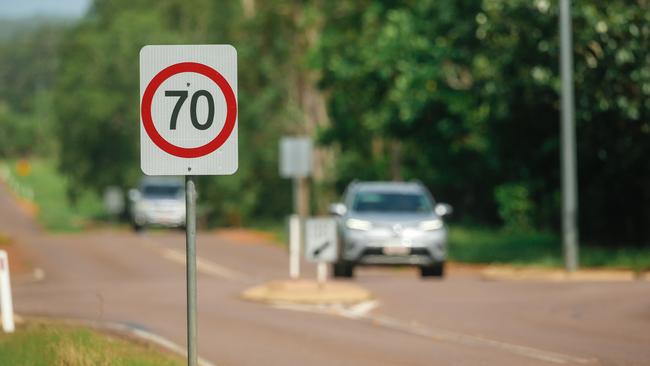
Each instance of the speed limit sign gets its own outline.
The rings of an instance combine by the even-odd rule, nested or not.
[[[232,175],[238,167],[237,113],[237,52],[231,45],[147,45],[140,50],[140,120],[141,166],[143,172],[148,175]]]

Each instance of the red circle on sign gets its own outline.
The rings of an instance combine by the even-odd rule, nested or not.
[[[146,88],[142,98],[141,109],[141,116],[143,125],[145,130],[151,139],[159,148],[168,153],[175,156],[185,158],[195,158],[207,155],[211,153],[223,145],[234,129],[237,115],[237,105],[236,98],[232,89],[224,77],[217,71],[210,67],[203,64],[191,62],[182,62],[170,66],[164,69],[154,76]],[[200,74],[209,78],[220,88],[225,98],[227,110],[224,126],[214,139],[206,144],[201,146],[190,148],[186,148],[175,145],[164,139],[156,129],[151,114],[151,108],[154,94],[163,82],[173,75],[184,72],[192,72]]]

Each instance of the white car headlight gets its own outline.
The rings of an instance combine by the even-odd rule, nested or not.
[[[435,220],[429,220],[421,222],[419,226],[421,230],[428,231],[437,230],[443,227],[443,223],[442,220],[438,219],[433,219]]]
[[[371,229],[372,227],[372,223],[368,221],[351,218],[346,221],[346,227],[350,229],[367,231]]]
[[[145,211],[150,210],[152,205],[151,206],[150,202],[143,200],[141,200],[136,202],[135,207],[136,211]]]

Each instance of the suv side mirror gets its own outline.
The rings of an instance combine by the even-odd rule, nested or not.
[[[131,189],[129,189],[128,193],[128,197],[130,201],[135,202],[141,199],[141,194],[139,190],[134,188]]]
[[[453,213],[453,208],[451,205],[444,203],[439,203],[435,205],[434,210],[437,215],[441,217],[449,215]]]
[[[340,203],[334,203],[330,205],[329,209],[329,213],[333,215],[339,216],[343,216],[347,213],[347,209],[344,204]]]

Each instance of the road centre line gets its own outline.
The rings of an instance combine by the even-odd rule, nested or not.
[[[245,281],[246,276],[239,272],[230,269],[205,259],[197,257],[197,270],[201,273],[236,281]],[[165,248],[166,249],[161,249],[162,256],[167,259],[185,265],[186,259],[185,253],[177,250]]]
[[[341,316],[353,320],[366,321],[378,326],[418,336],[445,342],[475,347],[479,346],[491,348],[550,363],[559,364],[596,364],[598,359],[578,357],[516,344],[501,341],[483,337],[454,332],[402,321],[398,319],[386,316],[368,314],[379,305],[377,301],[367,301],[351,307],[339,305],[331,305],[327,306],[321,305],[276,304],[272,306],[279,309]]]
[[[197,271],[207,275],[224,278],[230,280],[242,282],[248,282],[248,276],[238,271],[230,269],[206,259],[197,256]],[[182,265],[186,265],[186,256],[185,252],[179,250],[167,248],[162,248],[152,239],[145,237],[141,240],[139,242],[160,254],[164,258]]]
[[[584,364],[595,363],[597,359],[571,356],[564,354],[501,341],[483,337],[454,332],[410,323],[391,317],[380,315],[373,315],[369,313],[380,304],[376,301],[368,301],[349,307],[338,305],[311,305],[289,304],[276,304],[272,307],[286,310],[335,315],[358,321],[367,321],[379,326],[431,339],[469,346],[482,346],[500,350],[529,358],[556,364]],[[244,274],[202,258],[197,258],[197,271],[209,275],[236,281],[246,282],[247,278]],[[179,250],[158,247],[150,238],[142,242],[147,246],[159,252],[162,257],[180,264],[185,265],[185,253]]]
[[[399,320],[390,317],[382,316],[370,316],[365,318],[376,324],[388,328],[403,331],[412,334],[438,340],[470,346],[484,346],[498,349],[530,358],[557,364],[585,364],[597,362],[597,359],[577,357],[539,349],[496,340],[483,337],[453,332],[445,330],[428,327],[421,325],[407,324]]]

